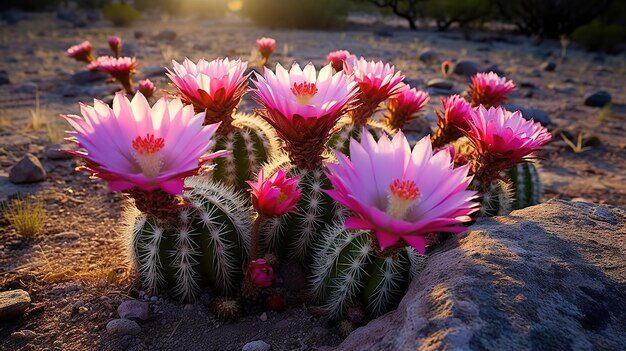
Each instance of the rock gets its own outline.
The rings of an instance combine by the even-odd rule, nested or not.
[[[62,232],[54,235],[54,239],[57,240],[76,240],[80,238],[80,234],[78,232],[72,231],[65,231],[67,232]]]
[[[56,144],[58,145],[53,145],[49,146],[44,150],[44,154],[48,159],[55,160],[63,160],[72,158],[72,155],[66,151],[72,150],[71,146],[64,144],[65,145],[60,145]]]
[[[458,75],[467,76],[465,77],[470,77],[476,74],[479,70],[478,66],[475,62],[468,60],[460,60],[454,67],[454,73]]]
[[[0,70],[0,85],[6,85],[11,84],[11,82],[6,71],[2,70],[1,72]]]
[[[448,90],[452,90],[454,83],[451,81],[439,78],[435,78],[430,80],[427,83],[427,87],[432,88]]]
[[[22,340],[26,341],[31,340],[37,337],[37,334],[33,331],[31,330],[25,329],[23,330],[11,333],[11,337],[18,340]]]
[[[83,70],[73,74],[71,78],[72,81],[77,84],[85,84],[97,81],[104,81],[108,78],[107,74],[101,71],[97,70],[91,71],[93,70]]]
[[[167,69],[165,67],[161,66],[151,66],[141,69],[141,73],[143,74],[145,78],[150,78],[159,76],[163,76],[167,73]]]
[[[544,71],[548,71],[551,72],[555,70],[556,68],[556,64],[554,61],[550,61],[550,60],[542,63],[539,68]]]
[[[177,32],[173,30],[169,29],[165,29],[161,31],[155,36],[155,40],[164,41],[174,41],[177,37]]]
[[[536,122],[540,122],[543,126],[553,125],[549,115],[546,111],[539,109],[530,108],[526,108],[521,110],[523,117],[528,120],[532,119]]]
[[[626,213],[625,209],[580,202],[552,201],[515,211],[509,216],[480,219],[467,233],[455,236],[429,255],[423,270],[413,281],[397,310],[389,313],[356,330],[334,350],[611,350],[626,350],[626,295],[623,290],[626,283],[626,250],[624,238],[626,234]]]
[[[148,320],[150,316],[149,303],[137,300],[126,300],[121,303],[118,308],[117,311],[120,318],[131,319]]]
[[[479,71],[484,72],[491,72],[495,73],[500,76],[506,76],[506,73],[495,64],[494,64],[492,65],[491,65],[482,70]]]
[[[586,106],[597,107],[603,107],[611,102],[611,96],[608,92],[604,91],[600,91],[589,95],[585,98],[585,104]]]
[[[12,89],[12,93],[23,94],[35,94],[39,86],[35,83],[25,83],[19,85]]]
[[[114,319],[107,323],[106,328],[108,333],[116,335],[135,335],[141,332],[141,327],[134,321],[127,319]]]
[[[143,31],[135,31],[134,34],[134,38],[136,39],[140,39],[144,37],[145,35]]]
[[[246,344],[242,347],[242,351],[266,351],[270,350],[271,346],[263,341],[261,340],[256,340],[250,342]]]
[[[15,184],[34,183],[42,181],[46,179],[47,175],[45,170],[40,162],[37,157],[31,154],[26,154],[16,165],[11,168],[9,175],[9,180]]]
[[[265,312],[263,312],[259,317],[260,320],[264,322],[267,321],[268,317],[267,318],[267,313]]]
[[[0,292],[0,321],[3,321],[17,317],[22,315],[29,306],[31,301],[29,294],[26,291],[19,289],[15,290],[12,290]]]
[[[423,51],[419,54],[419,60],[425,63],[430,63],[438,61],[438,57],[437,53],[434,50],[428,49]]]

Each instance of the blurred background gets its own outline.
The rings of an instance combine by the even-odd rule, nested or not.
[[[530,36],[537,40],[554,39],[570,42],[590,50],[614,53],[623,49],[626,36],[626,1],[622,0],[396,0],[130,0],[122,1],[100,0],[3,0],[0,4],[3,19],[10,24],[19,21],[30,12],[56,11],[59,18],[72,22],[79,27],[102,17],[117,26],[131,26],[137,19],[158,16],[162,19],[172,17],[194,17],[209,20],[227,16],[236,16],[248,19],[258,25],[273,28],[320,29],[340,28],[350,24],[364,25],[379,24],[416,30],[445,31],[460,31],[467,39],[476,31],[491,31],[502,35],[511,34],[521,34]]]

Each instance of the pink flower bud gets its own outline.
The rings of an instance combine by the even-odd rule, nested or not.
[[[257,182],[249,181],[248,182],[252,189],[252,202],[254,207],[260,215],[267,217],[277,217],[294,210],[301,197],[301,192],[298,186],[299,177],[288,178],[284,170],[281,169],[265,180],[262,168],[259,173]]]
[[[122,42],[120,37],[116,36],[109,36],[108,38],[108,42],[109,46],[113,53],[116,58],[120,56]]]
[[[275,39],[267,37],[262,37],[256,41],[257,46],[261,54],[265,60],[268,60],[271,55],[275,50],[275,47],[276,43]]]
[[[154,84],[149,79],[145,79],[138,82],[138,90],[147,98],[148,98],[152,97],[156,89]]]
[[[259,287],[265,288],[271,286],[273,282],[274,276],[272,267],[263,259],[258,259],[250,262],[248,268],[248,275],[252,283]]]

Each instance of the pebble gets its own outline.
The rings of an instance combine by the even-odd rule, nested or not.
[[[80,238],[80,234],[74,231],[66,231],[68,232],[63,232],[56,234],[55,234],[53,238],[59,240],[76,240]]]
[[[37,157],[29,153],[24,156],[15,166],[11,168],[9,175],[9,179],[12,183],[17,184],[34,183],[42,181],[46,179],[47,174],[41,163]]]
[[[478,66],[475,62],[468,60],[460,60],[454,67],[454,73],[458,75],[467,76],[465,77],[470,77],[476,74],[479,70]]]
[[[553,71],[556,69],[556,63],[553,61],[545,61],[540,65],[540,69],[544,71],[552,72]]]
[[[57,144],[49,146],[44,150],[44,154],[48,159],[53,160],[61,160],[68,159],[72,158],[72,155],[66,152],[66,150],[71,150],[70,146],[68,145],[60,145]]]
[[[588,95],[585,99],[585,104],[586,106],[597,107],[603,107],[611,102],[611,96],[608,92],[604,91],[598,91],[598,92]]]
[[[433,50],[428,49],[423,51],[419,54],[419,60],[425,63],[429,63],[434,62],[438,60],[438,56],[436,52]]]
[[[430,88],[442,89],[447,90],[451,90],[453,87],[454,83],[451,81],[439,78],[436,78],[432,79],[427,82],[427,86]]]
[[[31,301],[29,294],[26,291],[19,289],[15,290],[12,290],[0,292],[0,321],[3,321],[17,317],[22,315],[29,306]]]
[[[264,322],[267,321],[268,317],[267,318],[267,313],[265,312],[263,312],[259,317],[260,320]]]
[[[118,306],[117,311],[120,318],[131,319],[135,319],[146,320],[150,318],[149,303],[137,300],[125,300]]]
[[[111,334],[118,335],[135,335],[141,332],[141,327],[134,321],[127,319],[115,319],[108,322],[106,326],[107,332]]]
[[[25,329],[23,330],[11,333],[11,337],[18,340],[31,340],[37,337],[37,334],[33,331],[31,330]]]
[[[248,343],[243,346],[242,351],[266,351],[270,350],[271,346],[262,340],[256,340]]]

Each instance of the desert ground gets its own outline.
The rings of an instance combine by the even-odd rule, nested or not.
[[[619,206],[626,205],[626,91],[626,56],[585,52],[570,46],[563,57],[559,41],[533,43],[532,39],[494,32],[475,33],[469,41],[460,33],[416,32],[376,24],[350,23],[342,30],[322,31],[278,30],[257,27],[236,17],[213,20],[164,19],[160,18],[143,19],[128,28],[119,28],[100,21],[80,29],[49,14],[36,14],[13,26],[0,23],[0,79],[0,124],[0,202],[28,192],[44,202],[48,214],[43,232],[32,238],[20,237],[5,219],[0,219],[0,290],[23,289],[29,293],[33,304],[18,321],[0,322],[0,350],[156,350],[185,349],[238,350],[249,341],[262,340],[277,350],[306,350],[339,344],[342,339],[334,327],[304,307],[280,313],[264,311],[247,316],[234,325],[217,321],[208,310],[209,292],[194,304],[182,305],[166,296],[151,296],[141,290],[128,261],[120,223],[121,210],[127,200],[120,194],[109,191],[104,182],[74,171],[77,162],[54,152],[61,131],[65,128],[59,114],[79,113],[79,102],[90,103],[94,97],[109,102],[119,86],[100,77],[91,82],[84,74],[85,67],[65,56],[67,47],[89,39],[99,54],[108,54],[107,35],[120,35],[124,41],[123,54],[137,57],[139,68],[136,80],[148,77],[158,86],[160,96],[171,90],[163,67],[170,66],[170,60],[228,57],[256,60],[254,41],[261,36],[275,37],[278,44],[274,61],[288,66],[291,62],[323,64],[328,51],[344,49],[367,58],[388,61],[403,71],[411,85],[431,93],[431,101],[422,118],[408,127],[413,138],[426,134],[435,121],[433,109],[440,105],[439,95],[467,89],[468,77],[455,73],[448,78],[454,83],[451,89],[427,87],[430,80],[441,77],[440,61],[472,60],[481,70],[498,70],[519,85],[508,103],[540,116],[553,133],[553,140],[541,153],[540,177],[544,185],[544,201],[555,198]],[[129,298],[149,301],[152,317],[141,324],[142,332],[134,336],[118,336],[107,333],[106,324],[117,317],[117,307]],[[37,156],[48,174],[45,181],[26,185],[12,184],[8,179],[9,170],[27,153]],[[584,105],[588,95],[601,91],[609,92],[613,102],[603,108]],[[575,140],[581,133],[584,149],[576,152],[563,141],[561,134]],[[38,110],[45,120],[39,129],[32,128],[32,110]],[[250,112],[255,106],[248,95],[239,109]],[[34,334],[10,336],[20,330],[31,330]],[[289,338],[285,338],[282,330],[289,330]]]

